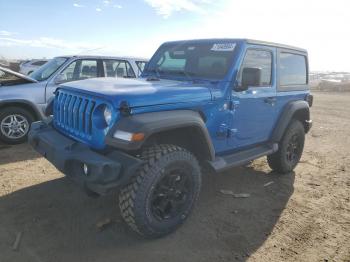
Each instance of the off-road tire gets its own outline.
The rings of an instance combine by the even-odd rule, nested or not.
[[[124,187],[119,194],[119,205],[123,219],[132,229],[141,235],[148,238],[157,238],[168,234],[172,232],[182,224],[192,211],[194,204],[198,198],[201,186],[201,172],[197,160],[192,153],[180,147],[173,145],[157,145],[144,150],[140,157],[145,161],[143,165],[136,173],[131,183]],[[192,184],[192,192],[186,201],[185,210],[182,210],[179,215],[173,218],[160,221],[152,212],[152,196],[156,190],[157,186],[167,175],[167,173],[176,168],[184,169],[188,170],[188,176]]]
[[[34,117],[31,113],[24,109],[19,107],[8,107],[0,110],[0,124],[1,126],[2,121],[7,117],[11,115],[18,115],[26,119],[28,123],[28,129],[25,135],[19,138],[10,138],[5,135],[2,130],[0,126],[0,140],[5,143],[15,145],[13,144],[18,144],[26,142],[29,130],[31,123],[35,121]]]
[[[284,134],[282,139],[279,144],[279,150],[275,153],[267,157],[268,163],[271,169],[279,173],[288,173],[294,170],[298,163],[302,155],[305,139],[305,131],[304,127],[300,121],[293,119],[287,128]],[[294,142],[294,138],[296,142],[295,154],[293,158],[291,159],[288,152],[292,142]]]

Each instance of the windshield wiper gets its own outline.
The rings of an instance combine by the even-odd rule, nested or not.
[[[170,70],[172,71],[168,70],[170,71],[166,71],[164,72],[170,75],[172,74],[185,76],[187,79],[188,80],[192,81],[196,81],[196,79],[192,78],[197,75],[195,73],[182,70]]]
[[[198,75],[193,72],[178,70],[180,71],[171,71],[171,73],[174,73],[180,75],[186,76],[186,77],[188,80],[194,82],[192,83],[197,83],[205,81],[209,81],[211,80],[201,78],[197,76]]]
[[[204,81],[211,81],[207,79],[198,78],[198,76],[193,72],[191,72],[183,70],[168,70],[168,71],[156,69],[151,69],[146,71],[148,72],[146,73],[152,73],[156,74],[156,78],[155,76],[148,76],[147,81],[159,81],[160,79],[160,74],[173,75],[179,75],[184,76],[186,77],[188,81],[192,81],[192,82],[196,83]]]
[[[148,77],[147,77],[146,81],[160,81],[160,78],[158,78],[154,76],[150,76]]]

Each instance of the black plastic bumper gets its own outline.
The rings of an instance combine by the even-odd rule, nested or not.
[[[114,151],[104,155],[94,151],[84,144],[75,141],[63,135],[54,129],[50,123],[41,122],[33,123],[28,136],[30,145],[38,152],[54,165],[60,171],[72,179],[85,189],[102,195],[106,194],[110,191],[129,182],[131,177],[142,162],[141,160],[120,151]]]
[[[313,123],[313,121],[311,120],[306,120],[305,123],[305,132],[308,133],[312,127]]]

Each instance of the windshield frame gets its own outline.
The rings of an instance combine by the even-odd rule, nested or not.
[[[47,80],[51,77],[61,68],[65,65],[70,58],[68,57],[55,57],[39,68],[31,73],[29,76],[34,79],[40,82],[42,81],[46,81]],[[59,59],[63,59],[63,62],[58,65],[49,75],[44,78],[38,76],[42,76],[43,72],[49,68],[54,62],[58,60]]]
[[[220,39],[221,40],[215,41],[205,41],[193,42],[189,41],[177,42],[169,42],[164,44],[160,46],[147,64],[142,74],[142,77],[154,77],[166,79],[198,81],[222,81],[226,79],[230,74],[236,57],[237,51],[239,48],[239,42],[235,40],[231,39],[225,39],[224,41]],[[225,57],[228,59],[227,66],[222,74],[217,76],[211,75],[206,76],[204,75],[196,75],[194,72],[186,71],[185,67],[184,70],[172,70],[162,71],[157,64],[167,52],[175,52],[184,48],[195,47],[199,48],[205,46],[215,46],[216,44],[220,45],[231,44],[234,46],[227,56],[224,55],[220,57]],[[208,49],[204,56],[198,55],[197,58],[204,57],[209,54],[214,49]]]

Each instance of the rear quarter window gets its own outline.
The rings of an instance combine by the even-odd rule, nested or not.
[[[294,54],[285,52],[281,52],[283,53],[280,53],[280,85],[282,86],[299,85],[303,85],[307,84],[308,79],[307,78],[307,70],[306,57],[302,55]]]

